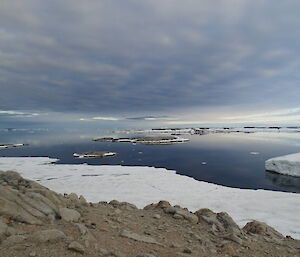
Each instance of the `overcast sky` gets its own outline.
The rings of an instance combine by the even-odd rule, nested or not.
[[[116,122],[122,120],[133,122],[142,120],[147,122],[156,121],[171,125],[188,124],[256,122],[300,124],[300,0],[294,0],[93,0],[53,0],[49,1],[31,0],[0,0],[0,121],[19,120],[61,121],[70,120],[102,122]]]

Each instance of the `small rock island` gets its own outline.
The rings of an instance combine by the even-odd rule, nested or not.
[[[152,145],[163,145],[168,144],[181,143],[189,141],[189,139],[175,136],[148,136],[144,137],[140,137],[122,138],[113,138],[109,137],[99,138],[93,139],[93,141],[104,142],[121,142],[138,143]]]
[[[78,153],[74,153],[73,156],[77,158],[101,158],[114,156],[118,153],[114,152],[106,151],[97,151],[95,152],[90,152]]]

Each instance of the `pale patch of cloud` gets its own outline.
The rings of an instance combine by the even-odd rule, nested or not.
[[[118,121],[122,119],[115,117],[108,117],[96,116],[98,117],[94,117],[91,119],[96,120],[111,121]]]
[[[22,117],[20,118],[25,117],[25,118],[28,117],[33,117],[40,116],[40,114],[38,113],[23,112],[12,110],[0,110],[0,116],[3,115],[1,116],[16,117]]]

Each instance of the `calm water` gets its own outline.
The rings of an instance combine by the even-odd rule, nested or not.
[[[60,159],[59,164],[70,163],[87,163],[93,165],[107,164],[112,165],[135,165],[161,167],[174,170],[178,173],[192,177],[196,179],[232,187],[275,190],[296,192],[300,193],[300,179],[276,174],[264,171],[264,163],[266,159],[281,155],[300,152],[300,133],[291,133],[275,132],[246,134],[242,133],[197,135],[186,136],[192,141],[183,144],[154,146],[125,143],[93,142],[92,138],[98,136],[114,136],[108,132],[95,131],[91,132],[69,131],[27,130],[23,131],[12,131],[8,132],[0,131],[0,143],[28,143],[29,146],[18,148],[0,150],[0,156],[47,156]],[[99,151],[118,151],[118,156],[102,159],[76,159],[72,156],[74,152]],[[258,152],[259,154],[253,155],[249,152]]]

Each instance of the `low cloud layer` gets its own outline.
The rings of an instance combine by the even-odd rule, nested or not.
[[[0,109],[5,111],[12,110],[20,111],[31,110],[38,112],[84,113],[91,114],[94,118],[119,117],[159,117],[170,113],[182,113],[186,110],[196,113],[213,108],[237,109],[248,112],[299,107],[300,86],[300,52],[299,48],[300,2],[292,0],[282,1],[234,0],[204,1],[154,0],[137,1],[131,0],[103,1],[56,0],[50,1],[14,1],[2,0],[0,7]]]

